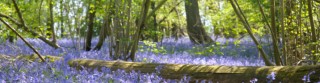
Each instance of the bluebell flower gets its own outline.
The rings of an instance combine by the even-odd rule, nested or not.
[[[275,72],[270,72],[272,73],[268,75],[267,78],[267,82],[270,83],[274,80],[277,78],[275,78],[276,76]]]

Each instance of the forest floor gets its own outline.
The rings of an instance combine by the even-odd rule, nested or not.
[[[71,59],[91,59],[111,61],[108,54],[108,46],[104,45],[100,51],[83,51],[79,45],[83,46],[83,42],[79,42],[69,39],[62,39],[58,40],[58,44],[62,47],[58,49],[55,49],[47,45],[41,41],[37,39],[27,39],[43,56],[50,55],[62,57],[66,60],[64,60],[46,64],[37,62],[27,63],[23,61],[14,61],[11,63],[6,63],[7,57],[1,56],[0,63],[1,61],[0,72],[0,81],[9,82],[54,82],[50,80],[55,80],[55,82],[116,82],[114,83],[123,82],[130,82],[134,83],[141,82],[151,82],[155,83],[164,82],[173,83],[178,82],[189,82],[190,78],[186,77],[179,80],[175,80],[165,79],[159,76],[155,73],[147,74],[142,74],[142,73],[133,71],[129,73],[125,73],[123,70],[119,70],[111,72],[109,68],[102,69],[104,73],[99,73],[99,71],[91,72],[91,73],[86,70],[77,71],[76,69],[70,67],[65,63]],[[136,62],[156,63],[179,64],[211,65],[241,66],[264,66],[263,61],[256,56],[253,56],[258,54],[254,48],[254,44],[250,43],[250,41],[243,41],[238,44],[231,43],[227,45],[224,45],[229,41],[222,40],[218,40],[221,44],[221,46],[209,46],[193,45],[189,42],[187,38],[183,38],[177,41],[170,38],[161,43],[154,43],[157,47],[153,47],[143,42],[139,42],[140,46],[136,58]],[[14,43],[4,42],[0,45],[0,54],[5,55],[9,55],[13,57],[21,55],[32,55],[33,51],[26,46],[21,40]],[[97,40],[93,40],[93,45],[97,44]],[[53,68],[53,70],[48,70],[48,68]],[[154,51],[153,49],[158,49],[158,51]],[[205,51],[210,50],[212,51]]]

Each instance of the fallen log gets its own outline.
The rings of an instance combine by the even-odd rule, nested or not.
[[[167,79],[180,79],[184,76],[190,76],[192,81],[199,80],[210,80],[214,82],[225,83],[244,82],[246,83],[255,78],[260,82],[264,83],[268,81],[267,76],[272,72],[276,73],[275,80],[272,82],[279,83],[277,82],[290,83],[303,83],[302,78],[309,73],[314,71],[316,73],[310,74],[310,80],[313,82],[318,82],[319,78],[320,66],[264,66],[260,67],[252,66],[226,66],[208,65],[204,65],[170,64],[149,63],[137,62],[115,61],[108,61],[88,59],[76,59],[69,61],[69,65],[78,69],[81,69],[80,65],[88,68],[100,68],[104,67],[111,68],[111,70],[122,69],[128,71],[133,71],[131,70],[139,71],[143,73],[151,73],[160,72],[159,75]],[[161,69],[157,71],[160,66]]]
[[[142,73],[156,73],[162,77],[166,79],[181,79],[185,76],[191,77],[191,81],[200,80],[209,80],[213,82],[226,83],[242,82],[247,83],[251,80],[257,78],[259,83],[264,83],[268,82],[267,76],[272,72],[276,74],[275,78],[274,83],[282,82],[283,83],[303,83],[303,77],[309,74],[310,82],[316,82],[320,81],[320,65],[306,66],[260,66],[262,67],[254,66],[234,66],[212,65],[200,65],[178,64],[172,64],[150,63],[137,62],[117,61],[108,61],[89,59],[73,59],[68,62],[71,67],[75,67],[77,69],[82,69],[83,66],[88,69],[92,69],[97,68],[98,70],[103,67],[111,68],[109,69],[113,70],[122,69],[128,72],[135,71],[139,71]],[[45,56],[44,58],[49,60],[50,62],[62,59],[64,59],[60,57],[50,56]],[[40,61],[35,59],[36,56],[28,56],[27,59],[33,60]]]

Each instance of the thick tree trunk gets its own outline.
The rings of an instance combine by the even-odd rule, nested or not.
[[[212,43],[213,41],[210,36],[209,37],[207,33],[206,33],[204,28],[203,27],[199,13],[198,0],[186,0],[185,2],[185,6],[187,22],[187,29],[189,37],[191,41],[192,42],[196,44],[199,44]]]
[[[89,9],[88,13],[89,11],[88,15],[89,13],[88,18],[89,18],[87,32],[85,45],[85,49],[86,51],[90,51],[91,49],[91,44],[93,33],[94,20],[96,11],[95,12],[95,7],[89,7]]]

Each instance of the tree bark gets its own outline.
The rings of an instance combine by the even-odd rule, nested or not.
[[[212,43],[213,41],[210,36],[209,37],[207,33],[206,33],[204,28],[203,27],[199,13],[198,0],[186,0],[185,3],[186,16],[187,24],[187,30],[189,37],[191,41],[192,42],[196,44],[201,44]]]
[[[95,8],[97,7],[90,7],[89,5],[89,7],[88,13],[89,11],[88,15],[89,13],[88,18],[89,18],[87,32],[85,44],[85,49],[86,51],[90,51],[91,49],[91,44],[93,32],[94,20],[96,11]],[[95,0],[94,3],[96,3]],[[88,4],[90,5],[91,3]]]

